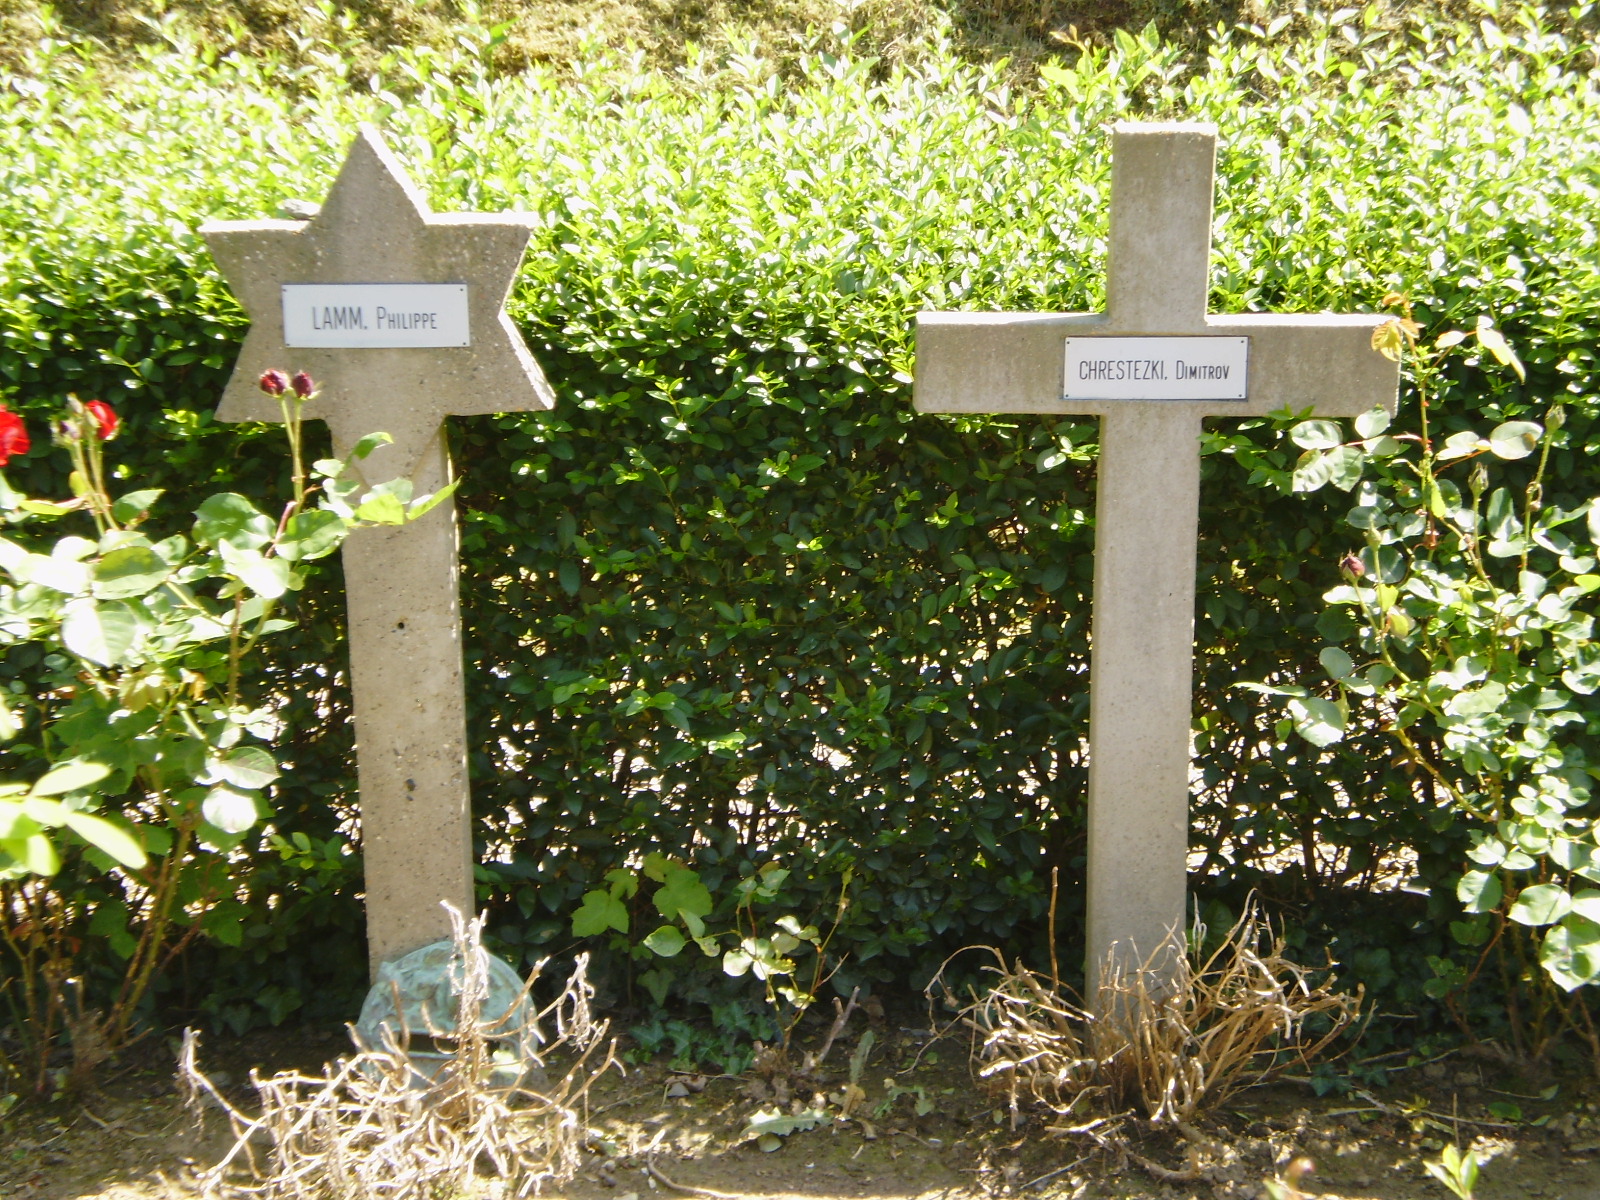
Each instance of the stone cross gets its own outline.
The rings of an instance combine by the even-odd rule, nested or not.
[[[1371,348],[1371,333],[1385,318],[1369,315],[1206,315],[1216,133],[1209,124],[1120,124],[1114,127],[1107,311],[1102,314],[923,313],[918,315],[915,405],[920,412],[1090,414],[1101,418],[1092,612],[1088,808],[1087,997],[1097,1008],[1101,973],[1110,960],[1127,972],[1148,963],[1158,979],[1170,979],[1184,948],[1194,607],[1202,418],[1259,416],[1285,407],[1350,417],[1396,401],[1399,366]]]
[[[443,422],[446,416],[549,409],[554,395],[503,309],[530,235],[532,218],[525,214],[434,214],[374,129],[363,126],[321,210],[308,221],[276,220],[207,223],[200,231],[252,323],[217,415],[224,421],[281,421],[278,403],[260,392],[256,382],[267,368],[309,372],[322,389],[303,414],[327,423],[340,458],[365,434],[384,431],[394,438],[359,465],[370,484],[408,474],[419,495],[439,489],[452,478]],[[468,916],[474,909],[455,509],[448,499],[414,524],[358,531],[343,546],[371,969],[451,934],[445,900]]]

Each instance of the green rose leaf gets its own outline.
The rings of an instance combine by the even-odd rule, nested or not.
[[[1405,578],[1407,567],[1404,557],[1392,546],[1369,547],[1363,549],[1359,554],[1366,576],[1388,584],[1398,583]]]
[[[127,493],[113,502],[112,513],[117,522],[124,525],[133,524],[143,517],[158,498],[164,494],[164,489],[147,489]]]
[[[1291,490],[1296,493],[1307,493],[1317,491],[1329,481],[1331,474],[1327,453],[1321,451],[1307,451],[1298,461],[1292,476]]]
[[[1571,897],[1571,911],[1581,917],[1585,919],[1600,925],[1600,890],[1590,888],[1580,891]]]
[[[259,814],[256,796],[252,793],[242,792],[224,785],[213,788],[205,797],[201,805],[201,814],[208,823],[227,834],[236,835],[246,832],[257,822]]]
[[[1296,445],[1307,450],[1331,449],[1342,444],[1344,440],[1343,431],[1338,423],[1330,420],[1316,419],[1301,422],[1292,427],[1289,436]]]
[[[77,595],[89,587],[93,575],[89,566],[81,562],[57,556],[27,555],[25,560],[18,564],[13,571],[19,581],[33,583],[69,595]]]
[[[111,768],[100,762],[73,760],[56,765],[32,785],[30,791],[33,796],[57,796],[89,787],[111,774]]]
[[[233,749],[224,758],[208,760],[207,766],[213,778],[241,789],[253,791],[262,789],[279,777],[279,768],[272,755],[259,747],[246,746]]]
[[[674,925],[663,925],[655,930],[644,939],[644,945],[660,957],[675,957],[687,943],[684,937]]]
[[[194,538],[201,544],[217,547],[225,543],[237,549],[258,549],[270,543],[275,529],[273,522],[263,514],[244,496],[232,493],[223,493],[207,498],[195,512]]]
[[[401,499],[391,492],[375,492],[367,496],[354,510],[354,515],[357,519],[381,525],[401,525],[405,523],[406,517],[405,507]]]
[[[1290,698],[1288,706],[1296,731],[1310,743],[1320,748],[1335,744],[1343,738],[1346,726],[1346,717],[1338,705],[1324,698],[1308,696]]]
[[[51,517],[59,517],[75,510],[75,505],[57,503],[32,499],[23,499],[18,502],[17,507],[23,511],[36,515]]]
[[[1501,332],[1493,326],[1491,318],[1484,314],[1478,317],[1476,332],[1480,345],[1485,349],[1500,363],[1511,367],[1521,381],[1526,381],[1525,368]]]
[[[1490,448],[1489,444],[1473,430],[1462,430],[1452,434],[1446,439],[1436,455],[1440,461],[1447,461],[1477,453],[1482,450]]]
[[[1354,672],[1354,663],[1348,653],[1336,646],[1326,646],[1319,652],[1319,661],[1333,680],[1343,680],[1349,678]]]
[[[363,460],[380,446],[394,443],[391,435],[385,432],[374,432],[359,439],[351,452],[349,457],[354,460]]]
[[[1561,923],[1547,932],[1540,947],[1540,964],[1553,981],[1569,992],[1600,979],[1600,924],[1576,914],[1570,914]]]
[[[1490,871],[1473,871],[1465,873],[1457,885],[1457,896],[1469,912],[1477,913],[1494,911],[1501,902],[1503,890],[1497,873]]]
[[[1291,486],[1294,492],[1314,492],[1329,482],[1343,491],[1351,491],[1360,481],[1365,457],[1359,448],[1348,446],[1338,446],[1332,449],[1307,451],[1300,459],[1293,473]]]
[[[308,561],[323,557],[338,549],[345,537],[347,528],[345,521],[336,513],[323,509],[314,509],[299,513],[288,522],[284,536],[278,544],[278,552],[283,558],[298,561]]]
[[[414,521],[425,515],[454,494],[462,481],[458,478],[436,492],[417,498],[410,503],[407,509],[407,521]]]
[[[264,557],[258,550],[238,548],[227,542],[221,542],[217,548],[227,570],[263,599],[275,600],[289,590],[291,578],[288,564],[284,559]]]
[[[114,550],[105,555],[93,568],[94,594],[101,599],[116,599],[144,595],[164,583],[169,575],[169,565],[148,546],[132,545]]]
[[[1510,421],[1497,426],[1489,436],[1489,447],[1495,455],[1503,459],[1512,460],[1526,457],[1536,451],[1544,430],[1539,424],[1528,421]]]
[[[121,826],[103,818],[88,813],[69,811],[63,815],[63,823],[87,841],[124,866],[134,870],[144,867],[148,860],[145,850],[135,836]]]
[[[1363,438],[1373,438],[1383,433],[1390,427],[1391,415],[1383,407],[1376,407],[1356,417],[1354,423],[1355,431]]]
[[[1463,692],[1452,698],[1445,706],[1445,712],[1451,716],[1468,717],[1488,715],[1498,711],[1505,702],[1507,695],[1505,685],[1492,680],[1477,689]]]
[[[125,605],[116,601],[100,604],[85,597],[68,602],[65,608],[61,628],[62,640],[67,649],[81,658],[101,666],[112,666],[124,660],[136,644],[142,629],[141,620]]]
[[[1525,889],[1519,894],[1508,915],[1512,921],[1529,926],[1540,926],[1552,924],[1559,920],[1571,910],[1572,899],[1563,888],[1554,884],[1539,884]]]

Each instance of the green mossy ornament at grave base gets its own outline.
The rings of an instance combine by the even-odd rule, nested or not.
[[[404,1049],[423,1082],[454,1056],[436,1045],[437,1040],[455,1040],[467,965],[454,941],[440,940],[380,966],[352,1033],[359,1050],[382,1051],[390,1042]],[[543,1040],[523,981],[508,964],[478,947],[484,974],[479,1023],[487,1037],[501,1047],[494,1054],[493,1083],[506,1086],[531,1083],[542,1077],[536,1049]]]

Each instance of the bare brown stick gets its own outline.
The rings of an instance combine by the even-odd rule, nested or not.
[[[1051,892],[1048,916],[1048,935],[1053,987],[1059,993],[1061,986],[1059,965],[1057,957],[1057,939],[1056,922],[1059,885],[1059,866],[1053,866]]]
[[[653,1159],[645,1159],[645,1169],[650,1177],[663,1187],[689,1195],[704,1197],[708,1200],[748,1200],[748,1194],[736,1195],[674,1181],[663,1173],[656,1165]]]
[[[860,989],[858,985],[852,992],[847,1004],[842,1004],[838,998],[834,997],[835,1018],[821,1047],[810,1064],[811,1070],[820,1067],[828,1055],[835,1041],[845,1028],[850,1017],[856,1009]]]
[[[1138,1166],[1160,1182],[1180,1184],[1196,1183],[1201,1179],[1201,1171],[1195,1167],[1176,1170],[1165,1167],[1130,1150],[1126,1153]]]

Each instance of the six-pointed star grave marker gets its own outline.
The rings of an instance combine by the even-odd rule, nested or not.
[[[217,416],[224,421],[280,420],[276,403],[257,389],[266,369],[307,370],[322,387],[303,415],[327,422],[341,458],[368,432],[388,432],[395,442],[373,452],[361,467],[369,482],[410,474],[420,495],[447,485],[452,473],[442,424],[445,416],[550,409],[554,395],[503,309],[530,235],[532,218],[524,214],[434,214],[374,129],[363,126],[321,210],[309,221],[210,222],[200,230],[252,323]],[[344,546],[371,968],[451,934],[445,900],[467,915],[474,911],[455,511],[449,499],[412,525],[359,531]]]
[[[1111,956],[1126,971],[1150,962],[1156,975],[1169,978],[1184,945],[1193,636],[1201,420],[1313,407],[1322,416],[1351,416],[1396,403],[1399,366],[1371,348],[1371,332],[1385,318],[1369,315],[1206,315],[1216,133],[1209,124],[1119,124],[1114,128],[1107,313],[1093,314],[923,313],[918,315],[915,406],[931,413],[1041,413],[1101,416],[1091,636],[1087,945],[1088,996],[1096,1006],[1100,973]]]

